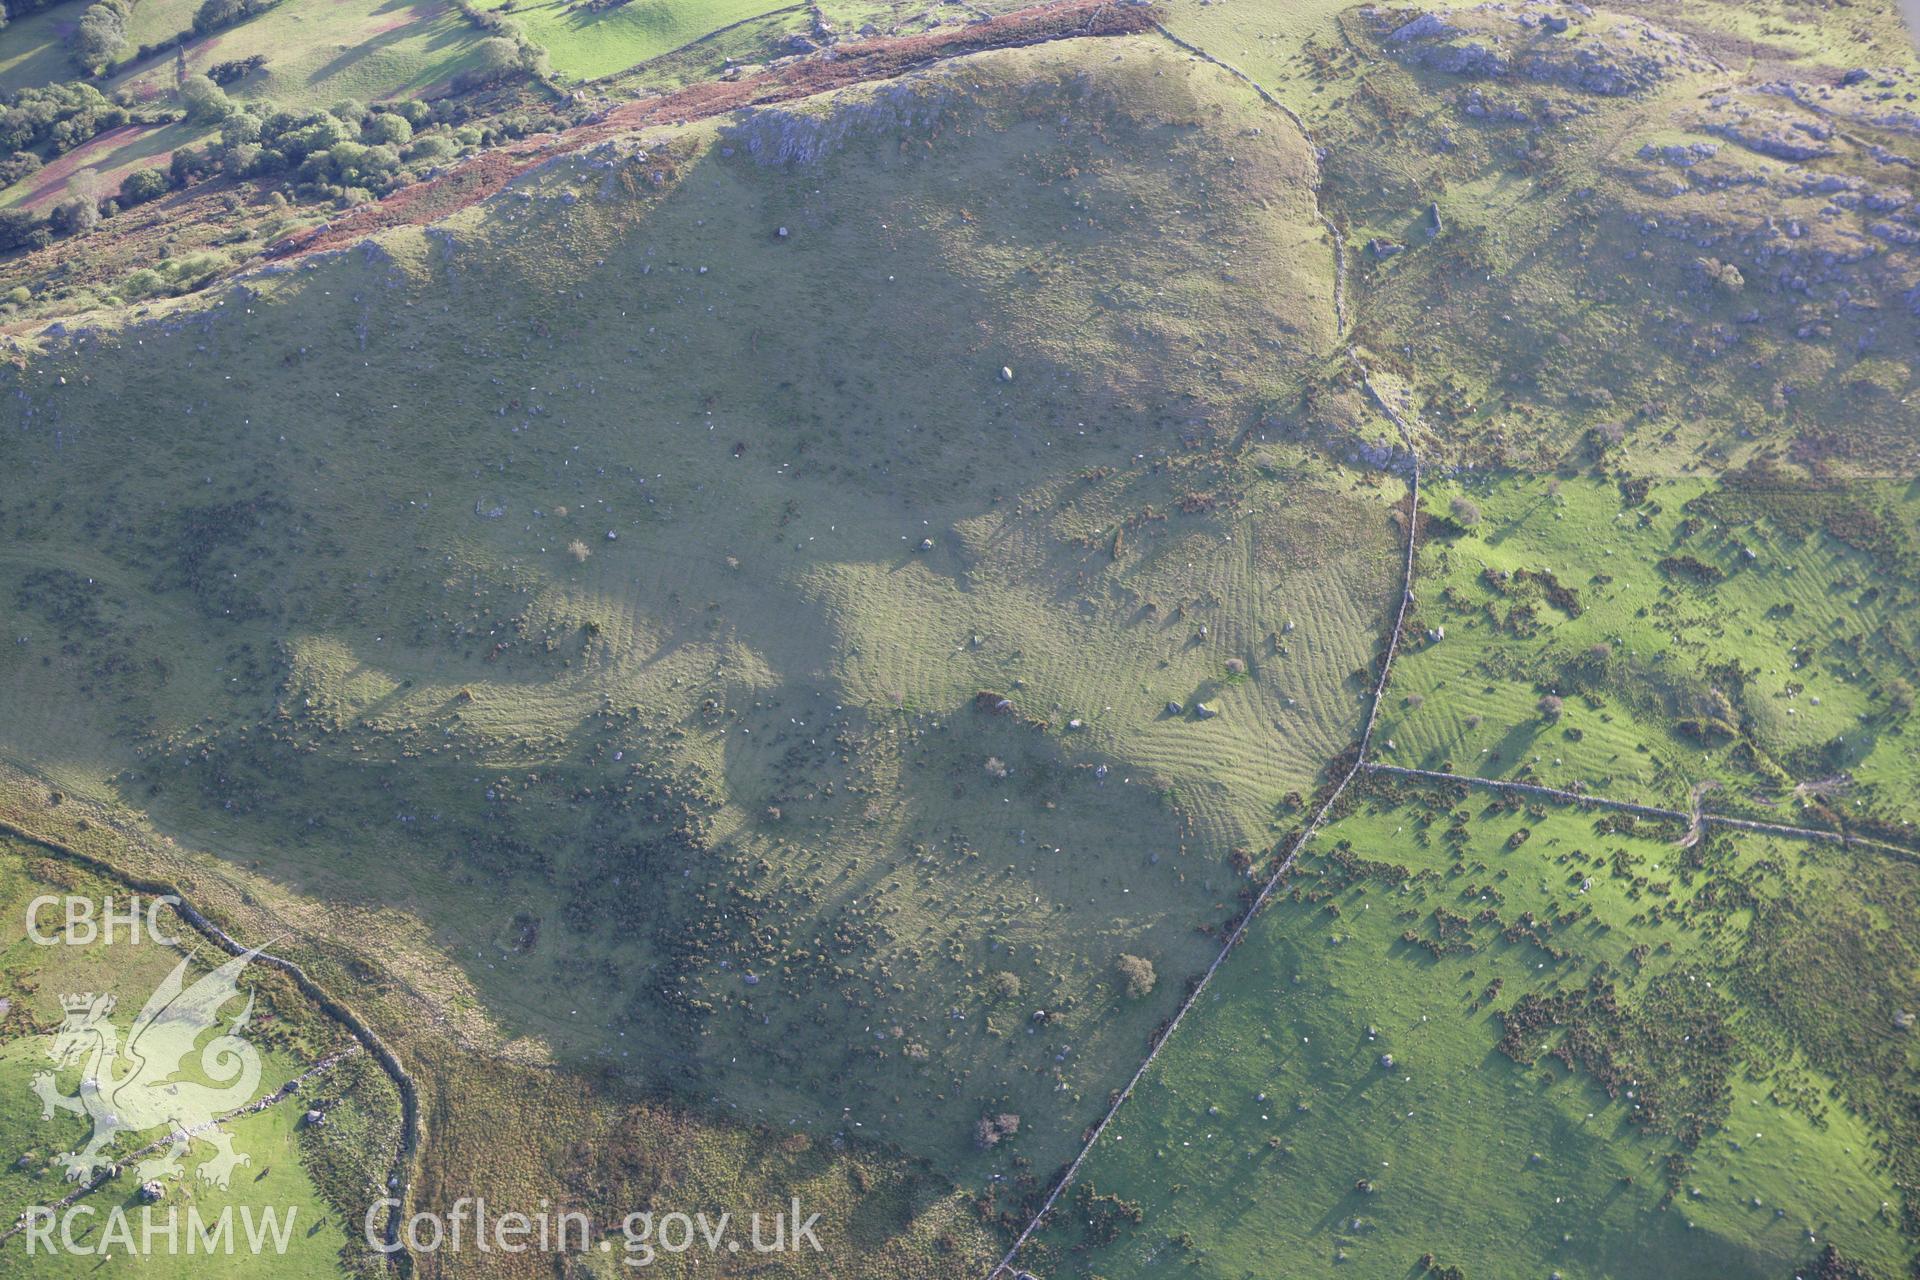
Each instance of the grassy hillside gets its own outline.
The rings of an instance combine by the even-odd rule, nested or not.
[[[1170,0],[1161,34],[1078,38],[1078,10],[984,33],[1064,39],[937,63],[928,33],[1013,5],[501,4],[520,71],[427,113],[436,140],[389,181],[354,169],[382,122],[346,110],[349,140],[264,177],[237,166],[13,260],[0,498],[0,814],[190,885],[232,929],[280,938],[395,1043],[422,1104],[415,1204],[554,1199],[594,1213],[811,1202],[840,1275],[984,1275],[1174,1013],[1367,714],[1408,530],[1400,436],[1373,398],[1404,404],[1426,465],[1407,624],[1370,745],[1376,760],[1911,841],[1920,784],[1908,737],[1920,667],[1912,359],[1920,293],[1920,66],[1888,6],[1720,2],[1371,7]],[[1917,864],[1892,854],[1403,786],[1365,772],[1127,1102],[1021,1264],[1044,1276],[1221,1275],[1893,1276],[1920,1266]],[[329,9],[291,0],[187,47],[188,69],[265,54],[228,92],[289,107],[433,95],[476,60],[485,19],[433,4]],[[394,1138],[384,1076],[341,1074],[342,1138],[272,1132],[295,1193],[339,1212]],[[201,125],[104,135],[17,184],[14,205],[57,200],[76,169],[156,162]],[[114,84],[150,105],[168,100],[176,66],[163,57]],[[1,75],[32,76],[48,31],[26,22]],[[752,1274],[816,1273],[792,1256]]]
[[[1504,17],[1495,10],[1450,10],[1439,34],[1407,33],[1413,13],[1348,10],[1319,31],[1311,53],[1269,65],[1282,91],[1305,73],[1318,93],[1296,95],[1327,152],[1324,198],[1352,247],[1356,334],[1374,366],[1412,384],[1434,458],[1487,467],[1547,468],[1579,450],[1588,430],[1622,429],[1642,470],[1667,475],[1740,464],[1764,444],[1852,475],[1904,474],[1913,465],[1909,293],[1915,282],[1904,172],[1918,145],[1913,130],[1880,102],[1899,99],[1915,64],[1892,6],[1871,7],[1838,31],[1782,6],[1777,27],[1796,33],[1760,41],[1729,34],[1765,6],[1603,7],[1590,15],[1543,2]],[[1888,68],[1877,77],[1836,90],[1839,62]],[[1471,61],[1474,45],[1491,50],[1486,66]],[[1569,23],[1563,34],[1538,24],[1548,18]]]
[[[266,271],[202,304],[52,342],[16,376],[7,451],[47,487],[7,501],[6,591],[28,620],[0,663],[9,757],[192,848],[220,854],[324,931],[369,910],[406,918],[387,964],[460,988],[478,1040],[819,1139],[877,1140],[1011,1198],[1061,1159],[1215,944],[1199,930],[1235,910],[1242,868],[1353,733],[1395,572],[1394,483],[1337,468],[1297,443],[1302,382],[1333,343],[1331,248],[1314,216],[1306,147],[1244,86],[1149,39],[987,56],[876,89],[625,141],[549,166],[447,223]],[[1149,958],[1162,977],[1151,996],[1124,1000],[1114,964],[1123,952]],[[972,1142],[977,1119],[1017,1112],[1020,1134],[987,1151]],[[446,1188],[505,1174],[455,1164]]]
[[[77,72],[67,51],[67,39],[83,7],[75,4],[62,4],[9,21],[0,38],[0,93],[11,93],[23,87],[36,87],[72,78]]]

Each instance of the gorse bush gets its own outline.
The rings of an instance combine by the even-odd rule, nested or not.
[[[1144,958],[1129,954],[1121,954],[1116,961],[1116,970],[1120,977],[1125,994],[1130,998],[1138,999],[1150,994],[1157,984],[1157,975],[1151,962]]]

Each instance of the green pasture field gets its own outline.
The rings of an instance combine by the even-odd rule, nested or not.
[[[1911,953],[1884,928],[1913,899],[1915,867],[1824,847],[1741,836],[1680,849],[1681,824],[1610,830],[1591,813],[1491,805],[1484,794],[1374,789],[1316,838],[1284,895],[1261,917],[1083,1169],[1081,1183],[1024,1264],[1050,1276],[1259,1275],[1283,1258],[1286,1275],[1420,1274],[1424,1254],[1467,1274],[1586,1277],[1791,1275],[1830,1243],[1877,1274],[1899,1274],[1914,1252],[1899,1230],[1899,1193],[1912,1152],[1898,1097],[1910,1096],[1913,1048],[1892,1013],[1916,995]],[[1572,1010],[1537,1026],[1509,1021],[1525,1000],[1570,996]],[[1805,991],[1805,945],[1824,951],[1820,993]]]
[[[597,12],[576,0],[535,0],[529,3],[513,3],[504,10],[533,40],[549,52],[555,72],[569,78],[593,79],[616,73],[690,44],[709,33],[786,7],[774,0],[632,0]]]
[[[202,73],[215,64],[264,54],[267,66],[228,86],[229,95],[243,100],[264,99],[291,110],[323,109],[347,97],[367,102],[419,97],[445,89],[455,74],[471,65],[483,34],[444,0],[329,0],[325,3],[287,0],[244,22],[197,39],[185,47],[188,74]],[[110,80],[109,91],[125,91],[138,100],[157,100],[173,92],[177,81],[177,56],[171,52],[121,72]]]
[[[1911,537],[1919,510],[1911,486],[1866,483],[1777,493],[1741,476],[1722,482],[1676,478],[1641,487],[1629,477],[1514,477],[1433,485],[1423,497],[1429,514],[1447,523],[1463,510],[1478,518],[1458,535],[1430,537],[1421,552],[1414,628],[1382,714],[1378,757],[1388,763],[1537,782],[1687,810],[1696,786],[1708,808],[1806,825],[1831,825],[1833,818],[1876,818],[1898,832],[1920,814],[1909,726],[1915,670],[1914,589],[1895,547]],[[1887,544],[1879,559],[1826,533],[1822,520],[1848,535],[1848,518],[1866,521]],[[1558,696],[1561,710],[1544,713],[1541,699]]]
[[[749,71],[773,58],[791,53],[790,38],[810,32],[813,18],[806,5],[795,5],[765,13],[716,30],[666,52],[657,54],[605,76],[594,86],[616,97],[642,97]]]

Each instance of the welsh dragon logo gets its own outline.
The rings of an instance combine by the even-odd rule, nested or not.
[[[67,1180],[81,1182],[109,1163],[105,1154],[117,1136],[172,1126],[159,1154],[138,1164],[135,1177],[142,1183],[179,1176],[182,1157],[196,1138],[215,1150],[199,1167],[199,1177],[225,1189],[235,1168],[250,1163],[250,1158],[233,1150],[232,1135],[217,1123],[220,1117],[254,1100],[262,1073],[258,1051],[240,1035],[253,1010],[253,995],[224,1030],[201,1046],[201,1034],[218,1026],[220,1009],[239,995],[237,976],[258,953],[258,948],[233,958],[183,990],[188,961],[184,958],[151,996],[134,1021],[123,1046],[111,1018],[116,1002],[112,995],[78,994],[61,997],[65,1017],[48,1052],[58,1068],[81,1063],[81,1078],[75,1094],[58,1093],[53,1071],[38,1072],[31,1083],[47,1120],[60,1109],[91,1118],[91,1140],[80,1150],[62,1155]],[[189,1069],[215,1084],[180,1078]]]

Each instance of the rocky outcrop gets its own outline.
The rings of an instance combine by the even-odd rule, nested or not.
[[[1790,162],[1803,162],[1830,157],[1836,154],[1832,126],[1817,118],[1755,108],[1724,96],[1713,100],[1705,128],[1754,153]]]
[[[1687,40],[1637,18],[1600,14],[1584,4],[1529,0],[1516,4],[1496,2],[1470,8],[1429,13],[1392,28],[1384,11],[1371,11],[1384,28],[1383,45],[1401,61],[1445,74],[1474,79],[1517,79],[1598,96],[1625,96],[1641,93],[1676,74],[1710,69],[1714,64]]]
[[[931,132],[950,105],[950,94],[935,86],[915,80],[886,85],[857,100],[836,102],[826,112],[769,107],[752,111],[726,130],[726,140],[765,165],[812,166],[858,137],[882,137],[905,131]]]

